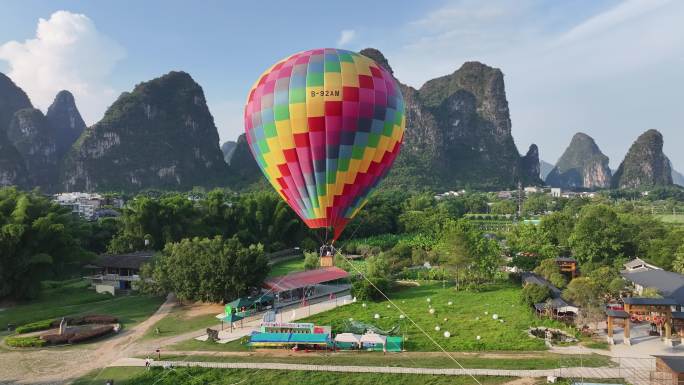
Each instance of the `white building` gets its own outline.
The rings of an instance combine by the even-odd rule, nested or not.
[[[543,189],[539,187],[533,186],[528,186],[524,188],[524,192],[527,193],[538,193],[543,192]]]
[[[555,188],[555,187],[550,189],[551,196],[557,198],[561,197],[562,190],[560,189],[562,188]]]
[[[454,197],[458,197],[464,194],[465,194],[465,190],[460,190],[462,191],[448,191],[434,196],[435,199],[438,200],[445,198]]]
[[[95,212],[103,206],[105,200],[102,195],[94,193],[71,192],[67,193],[62,193],[54,195],[54,201],[62,206],[71,208],[72,213],[77,214],[83,218],[91,219],[95,216]]]

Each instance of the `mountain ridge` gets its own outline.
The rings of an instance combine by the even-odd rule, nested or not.
[[[609,166],[609,158],[603,154],[598,146],[592,137],[582,132],[577,132],[572,138],[570,143],[546,178],[546,184],[553,187],[594,189],[599,188],[605,188],[610,186],[612,175]]]

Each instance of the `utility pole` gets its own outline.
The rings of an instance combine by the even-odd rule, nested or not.
[[[522,185],[522,183],[519,179],[518,184],[518,192],[517,196],[518,210],[517,214],[519,221],[522,217],[522,207],[524,199],[524,191]]]

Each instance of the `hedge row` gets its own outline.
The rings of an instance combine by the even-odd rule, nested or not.
[[[107,315],[96,315],[87,315],[79,317],[66,317],[67,324],[70,325],[97,324],[110,324],[117,323],[118,319],[115,317]],[[18,334],[22,334],[59,327],[62,318],[58,319],[52,319],[39,321],[23,325],[16,328],[15,331]]]
[[[40,347],[44,346],[47,342],[37,337],[8,337],[4,340],[6,344],[11,347]]]
[[[52,327],[53,320],[44,320],[31,323],[20,326],[15,329],[16,334],[22,334],[37,331],[49,329]]]

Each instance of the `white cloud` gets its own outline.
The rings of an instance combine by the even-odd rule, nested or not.
[[[386,41],[388,49],[383,49],[400,80],[419,88],[426,80],[454,72],[464,61],[477,60],[502,69],[505,75],[507,96],[510,104],[514,136],[521,152],[533,141],[540,146],[543,159],[553,162],[558,158],[575,132],[583,131],[593,136],[601,148],[611,158],[611,166],[617,167],[631,143],[640,133],[650,128],[659,129],[665,137],[665,150],[678,168],[684,168],[684,154],[675,150],[675,145],[684,140],[681,124],[684,119],[684,109],[677,106],[681,99],[681,86],[684,82],[684,73],[681,69],[684,46],[684,2],[661,0],[627,0],[614,3],[592,3],[593,9],[568,2],[505,1],[499,0],[486,1],[461,0],[448,4],[404,25]]]
[[[336,44],[337,47],[345,47],[356,39],[358,35],[356,31],[352,29],[345,29],[347,30],[342,30]]]
[[[35,37],[22,42],[10,41],[0,45],[0,60],[6,61],[9,69],[8,76],[27,93],[36,107],[46,110],[59,90],[66,89],[74,94],[80,111],[87,123],[91,124],[100,119],[104,111],[115,99],[116,93],[108,84],[108,78],[115,64],[125,56],[125,51],[120,45],[97,30],[93,21],[83,14],[77,14],[66,11],[57,11],[47,19],[39,18]]]

